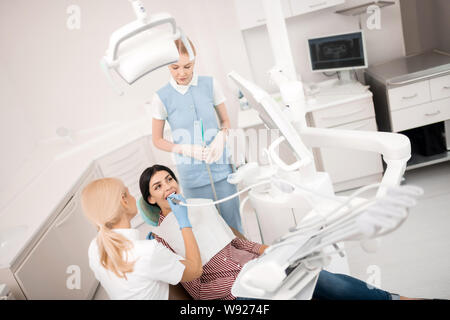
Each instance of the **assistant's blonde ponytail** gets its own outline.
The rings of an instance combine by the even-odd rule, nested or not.
[[[83,189],[81,199],[83,210],[86,216],[98,229],[97,241],[101,264],[107,269],[112,271],[119,277],[126,279],[126,272],[133,272],[134,262],[128,261],[128,252],[132,247],[132,243],[122,235],[112,230],[112,228],[122,217],[126,213],[124,208],[120,202],[126,190],[123,182],[115,178],[102,178],[91,182]]]

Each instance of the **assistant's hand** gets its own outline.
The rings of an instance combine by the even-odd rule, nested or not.
[[[203,147],[200,145],[180,144],[179,145],[175,145],[175,146],[172,151],[183,155],[189,157],[194,158],[201,161],[205,161],[206,157],[208,153],[208,149]]]
[[[215,162],[220,159],[223,153],[226,141],[227,135],[224,131],[225,130],[220,130],[214,139],[208,147],[209,147],[205,161],[207,162],[205,163],[211,163]]]
[[[184,203],[186,203],[186,201],[182,195],[178,194],[170,194],[167,199],[170,206],[172,210],[172,212],[175,216],[180,227],[180,229],[187,228],[192,228],[191,224],[188,217],[188,212],[187,207],[177,204],[172,201],[172,199],[175,199],[180,201]]]

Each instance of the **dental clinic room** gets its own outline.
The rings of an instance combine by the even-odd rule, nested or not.
[[[257,316],[278,314],[273,300],[449,300],[450,296],[450,0],[78,0],[4,0],[0,2],[0,122],[1,159],[0,174],[0,300],[179,300],[167,311],[179,316],[206,313],[195,300],[220,300],[207,317],[219,317],[218,306],[230,300],[253,300]]]

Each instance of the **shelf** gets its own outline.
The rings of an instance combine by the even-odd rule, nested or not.
[[[406,170],[410,170],[426,166],[443,162],[448,161],[450,160],[450,151],[447,151],[442,153],[430,156],[425,156],[417,154],[412,154],[411,158],[408,162]]]
[[[349,16],[355,16],[367,13],[367,8],[372,5],[375,5],[381,8],[395,4],[395,2],[391,1],[372,1],[365,4],[344,9],[336,11],[335,13],[341,14]]]

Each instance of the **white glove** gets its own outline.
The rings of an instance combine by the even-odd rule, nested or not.
[[[180,154],[180,153],[184,156],[194,158],[198,160],[203,161],[205,160],[208,153],[207,148],[205,148],[200,145],[181,144],[177,145],[173,148],[173,151]]]
[[[220,130],[214,139],[210,144],[208,147],[207,153],[205,161],[209,164],[215,162],[220,159],[223,153],[226,141],[227,135],[224,131],[225,130]]]

